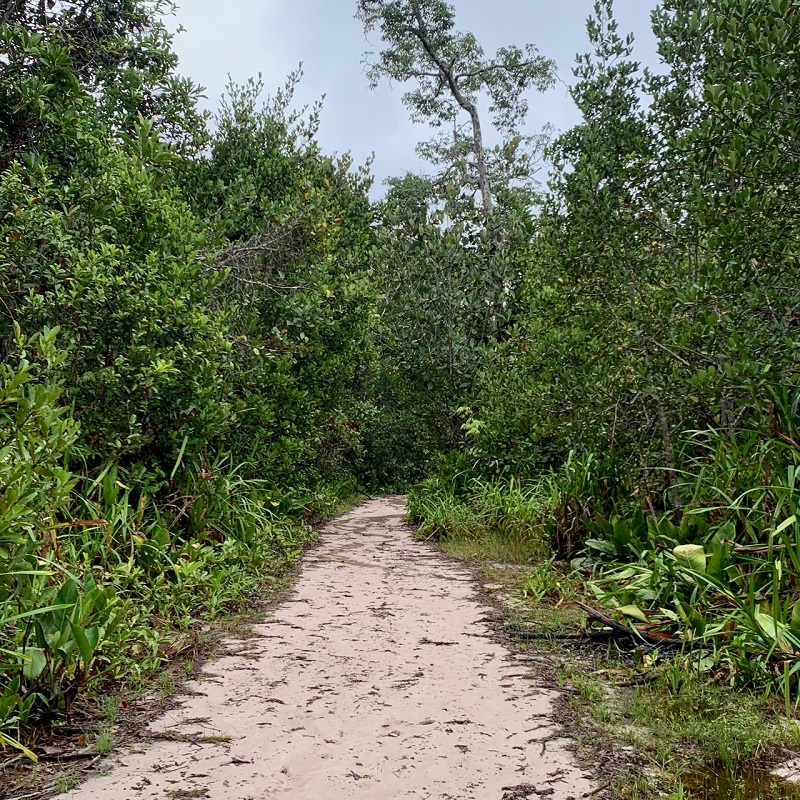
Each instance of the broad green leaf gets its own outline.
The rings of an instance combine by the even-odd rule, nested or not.
[[[794,603],[790,619],[790,630],[796,635],[800,636],[800,599]]]
[[[720,583],[725,583],[725,571],[728,560],[728,548],[724,545],[719,545],[715,551],[711,554],[706,567],[706,575]]]
[[[679,623],[681,619],[680,616],[673,611],[669,609],[664,608],[660,608],[659,611],[668,619],[676,623]]]
[[[607,555],[614,556],[618,554],[617,549],[613,543],[608,541],[602,540],[592,539],[585,542],[585,546],[591,549],[598,551]]]
[[[26,661],[23,667],[23,675],[30,680],[35,680],[43,673],[47,665],[47,661],[44,651],[38,648],[26,649],[23,655]]]
[[[697,573],[703,574],[706,570],[706,557],[705,548],[701,545],[680,545],[674,548],[673,553],[680,566]]]
[[[797,519],[796,515],[792,515],[792,516],[782,522],[774,531],[775,535],[782,533],[785,530],[796,523]]]
[[[82,628],[74,623],[70,623],[72,633],[79,652],[86,668],[90,667],[93,659],[94,649],[88,639]]]
[[[616,610],[623,615],[629,618],[634,619],[643,623],[647,623],[648,619],[642,610],[638,607],[634,605],[626,605],[618,608]]]
[[[785,653],[794,653],[795,649],[789,639],[787,639],[786,632],[789,628],[785,625],[779,622],[777,623],[771,615],[759,610],[755,612],[756,622],[769,639],[776,645],[778,649]]]

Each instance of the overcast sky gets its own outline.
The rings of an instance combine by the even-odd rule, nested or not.
[[[359,164],[375,152],[374,172],[378,192],[385,177],[426,169],[415,154],[416,143],[429,137],[427,127],[411,124],[401,101],[403,87],[384,85],[372,92],[363,71],[363,52],[377,48],[379,41],[366,41],[360,23],[354,19],[355,0],[206,0],[181,0],[176,22],[186,29],[176,37],[176,48],[181,60],[180,71],[207,88],[206,106],[215,110],[230,76],[237,84],[261,73],[268,93],[283,84],[287,75],[302,61],[305,75],[298,94],[298,105],[309,104],[326,94],[319,140],[327,153],[350,151]],[[543,54],[557,61],[560,80],[571,83],[575,54],[588,51],[584,22],[592,10],[593,0],[455,0],[458,29],[472,31],[489,54],[502,45],[534,43]],[[656,4],[656,0],[617,0],[615,6],[622,33],[633,32],[637,39],[637,59],[648,66],[656,63],[655,45],[649,24],[650,11]],[[528,130],[536,132],[549,122],[562,131],[580,119],[562,82],[546,95],[532,95]]]

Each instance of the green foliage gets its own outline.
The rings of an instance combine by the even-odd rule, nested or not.
[[[792,186],[784,172],[798,169],[796,160],[782,159],[775,185],[760,160],[762,138],[786,134],[791,118],[771,121],[766,114],[753,114],[743,173],[756,176],[748,203],[735,205],[730,174],[719,174],[723,131],[733,129],[729,116],[701,89],[705,74],[724,73],[732,86],[753,81],[742,60],[733,75],[730,60],[711,57],[722,45],[710,44],[707,57],[680,43],[688,39],[691,13],[664,11],[660,33],[671,73],[643,77],[631,58],[632,40],[619,37],[609,3],[599,4],[589,31],[596,53],[580,60],[573,95],[585,121],[561,137],[551,149],[556,171],[537,231],[534,255],[520,294],[529,307],[516,336],[495,354],[485,377],[485,398],[476,412],[482,431],[475,444],[485,462],[493,456],[499,469],[530,472],[561,462],[573,448],[606,452],[640,475],[636,481],[658,507],[665,483],[671,488],[667,502],[679,510],[683,501],[675,489],[678,454],[673,440],[686,428],[717,427],[730,430],[773,413],[772,393],[794,386],[798,352],[792,335],[796,305],[793,217],[786,209],[776,214],[781,226],[761,224],[747,209],[769,205],[778,185]],[[691,35],[724,38],[711,10]],[[791,33],[796,14],[785,18],[770,13],[782,36]],[[729,197],[725,220],[707,207]],[[773,238],[771,256],[760,237],[769,229]],[[750,47],[770,48],[759,35]],[[641,98],[648,89],[653,97],[648,109]],[[680,181],[680,175],[698,176],[692,182]],[[682,83],[686,74],[692,74],[691,87]]]
[[[385,46],[368,74],[374,87],[383,76],[401,82],[416,80],[419,85],[404,96],[404,101],[411,111],[412,120],[433,122],[436,126],[455,120],[462,104],[457,94],[463,93],[471,104],[477,102],[477,94],[484,91],[491,97],[495,124],[500,130],[515,132],[528,107],[524,93],[527,88],[547,88],[551,81],[552,62],[540,56],[533,45],[527,45],[524,50],[515,46],[501,48],[493,59],[486,59],[485,52],[473,34],[455,31],[455,8],[441,0],[395,0],[389,3],[378,0],[359,0],[358,14],[367,31],[378,29]],[[457,90],[443,91],[440,61],[452,72]]]
[[[304,521],[332,511],[355,492],[362,424],[373,412],[365,384],[372,362],[371,329],[376,296],[366,255],[372,240],[368,170],[321,154],[315,142],[317,110],[305,121],[289,110],[297,75],[274,100],[261,107],[257,82],[232,91],[212,134],[195,106],[196,89],[172,73],[176,62],[162,19],[163,3],[55,3],[44,18],[25,2],[8,8],[0,44],[0,468],[0,743],[26,749],[32,726],[60,721],[79,692],[100,679],[142,680],[159,667],[197,624],[238,608],[252,595],[278,582],[313,536]]]
[[[706,449],[683,476],[685,496],[691,495],[686,511],[677,522],[668,515],[647,519],[639,511],[623,513],[608,520],[598,515],[588,524],[598,537],[586,543],[598,576],[594,586],[600,600],[611,606],[635,604],[646,610],[648,624],[692,641],[700,640],[709,646],[700,668],[747,682],[776,682],[789,695],[797,688],[796,655],[800,650],[800,628],[797,624],[796,600],[800,591],[800,562],[797,557],[798,517],[798,451],[783,442],[763,439],[756,431],[742,432],[734,442],[714,431],[692,437]],[[760,482],[768,475],[774,476],[767,486]]]
[[[54,330],[27,342],[19,338],[15,365],[3,365],[0,372],[0,485],[4,486],[0,507],[0,731],[5,740],[31,754],[19,743],[23,727],[59,713],[101,668],[105,677],[140,679],[162,662],[174,629],[188,629],[199,619],[210,619],[231,610],[297,557],[312,533],[291,520],[299,511],[283,505],[263,482],[245,480],[223,459],[199,476],[186,471],[182,477],[183,491],[158,503],[126,484],[115,466],[109,466],[87,487],[61,464],[65,451],[74,445],[78,428],[59,403],[59,387],[52,377],[67,354],[56,349]]]
[[[582,555],[600,600],[630,620],[702,647],[690,664],[719,678],[781,687],[787,698],[797,692],[796,600],[800,591],[797,549],[798,375],[796,320],[798,312],[797,194],[800,160],[790,143],[797,139],[799,71],[794,45],[800,35],[800,18],[791,2],[665,0],[652,17],[664,69],[644,74],[633,58],[634,39],[619,34],[610,0],[600,0],[587,26],[593,53],[578,59],[572,95],[584,121],[551,144],[553,174],[515,289],[515,326],[487,355],[465,419],[466,485],[473,476],[498,476],[512,496],[517,480],[532,482],[550,499],[539,525],[556,551],[566,558]],[[439,496],[428,483],[417,503]]]
[[[319,108],[305,120],[289,109],[300,74],[296,73],[273,99],[260,105],[261,84],[255,80],[243,87],[231,87],[218,119],[209,158],[186,167],[182,180],[197,215],[217,221],[212,230],[220,248],[214,263],[224,278],[213,292],[214,304],[226,312],[237,366],[230,380],[233,418],[225,439],[228,448],[246,457],[259,477],[293,481],[345,478],[360,449],[359,428],[369,410],[363,384],[371,359],[370,323],[375,296],[366,254],[371,242],[369,203],[366,195],[370,182],[366,168],[353,172],[350,158],[332,159],[320,155],[315,141]]]
[[[14,362],[0,365],[0,427],[2,434],[0,441],[0,461],[2,494],[0,498],[0,536],[3,557],[10,564],[27,562],[31,542],[42,536],[47,529],[43,516],[55,514],[68,498],[75,479],[60,464],[62,454],[74,441],[78,429],[59,402],[60,388],[55,382],[40,382],[66,358],[55,346],[56,330],[51,330],[26,342],[17,326]]]
[[[0,741],[23,749],[30,723],[59,718],[82,688],[100,677],[142,677],[179,646],[178,634],[231,609],[292,563],[311,534],[302,521],[332,510],[360,485],[401,487],[434,472],[410,497],[411,516],[454,552],[482,561],[582,558],[599,601],[632,623],[683,638],[693,648],[686,663],[730,680],[781,686],[789,705],[800,679],[800,581],[798,365],[798,124],[800,15],[789,0],[664,0],[652,17],[664,68],[651,75],[634,62],[634,41],[618,32],[610,0],[598,0],[587,28],[593,53],[579,59],[572,96],[584,120],[550,145],[550,190],[541,198],[532,180],[540,137],[525,137],[526,89],[550,86],[553,66],[532,48],[507,47],[488,59],[474,35],[456,31],[454,8],[439,0],[358,3],[360,21],[384,39],[369,77],[416,82],[404,98],[415,118],[457,130],[420,148],[442,170],[436,180],[412,176],[392,181],[385,202],[371,208],[369,167],[320,153],[316,140],[321,110],[291,111],[299,73],[266,102],[259,79],[231,88],[213,125],[197,107],[198,87],[179,76],[163,14],[171,7],[157,0],[5,3],[0,42]],[[498,145],[486,148],[478,106],[487,95]],[[555,591],[541,565],[528,580],[532,596]]]
[[[491,482],[475,479],[461,482],[459,474],[448,480],[439,476],[431,477],[410,493],[408,514],[411,521],[419,525],[420,535],[442,539],[446,548],[472,560],[520,563],[540,560],[548,555],[549,549],[543,522],[549,511],[547,496],[542,494],[537,486],[526,486],[515,483]]]
[[[69,356],[64,368],[67,395],[82,426],[82,455],[89,460],[111,457],[149,461],[165,470],[173,453],[188,436],[193,451],[222,425],[221,384],[225,374],[219,359],[227,349],[220,317],[213,318],[207,299],[218,280],[200,258],[205,239],[187,209],[170,192],[157,188],[152,174],[130,154],[118,151],[103,155],[93,174],[90,188],[75,205],[75,186],[59,187],[43,167],[31,172],[13,167],[0,180],[0,205],[5,211],[3,222],[4,285],[11,299],[7,311],[27,330],[36,330],[47,324],[60,324]]]
[[[373,253],[375,276],[381,293],[374,335],[378,358],[372,377],[372,396],[378,410],[365,431],[367,468],[385,484],[402,475],[406,480],[419,479],[437,454],[451,451],[464,443],[471,403],[477,398],[481,378],[493,349],[510,336],[520,312],[518,293],[522,271],[529,258],[528,240],[534,223],[517,194],[503,196],[488,222],[471,197],[464,196],[456,186],[438,190],[426,179],[409,175],[393,183],[386,199],[380,206],[382,226],[378,229]]]
[[[3,71],[10,80],[6,85],[6,98],[18,101],[3,108],[12,124],[6,131],[14,151],[41,147],[42,139],[30,133],[47,117],[71,112],[70,104],[61,102],[65,87],[69,97],[79,85],[93,94],[93,103],[107,124],[121,132],[131,132],[140,116],[156,120],[160,129],[184,153],[197,153],[205,141],[204,114],[198,112],[196,102],[203,90],[192,82],[175,74],[178,59],[172,48],[172,36],[167,29],[166,18],[175,8],[169,0],[48,0],[46,6],[36,0],[10,0],[3,8]]]

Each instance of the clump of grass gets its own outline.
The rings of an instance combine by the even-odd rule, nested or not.
[[[162,707],[166,707],[167,703],[176,693],[178,689],[178,685],[173,674],[168,670],[162,672],[159,676],[156,683],[158,691],[159,702]]]
[[[69,772],[61,776],[53,783],[53,792],[57,795],[65,794],[80,786],[80,779],[75,772]]]
[[[624,699],[623,712],[635,725],[646,724],[654,730],[659,741],[672,743],[675,751],[687,747],[701,756],[704,762],[728,768],[765,757],[771,750],[795,742],[794,726],[778,716],[774,703],[762,695],[735,691],[727,686],[707,682],[694,673],[686,673],[677,691],[670,675],[665,673],[652,683],[639,687]]]
[[[120,709],[122,705],[122,701],[120,697],[113,695],[103,695],[101,702],[101,715],[105,724],[112,727],[116,722]]]
[[[547,601],[551,602],[559,606],[582,593],[583,584],[571,567],[563,562],[557,562],[554,556],[535,565],[527,571],[521,585],[522,596],[537,605]]]
[[[683,777],[717,774],[725,777],[721,785],[732,786],[746,775],[750,784],[760,779],[765,786],[771,784],[768,772],[759,769],[759,765],[773,763],[788,748],[797,747],[798,726],[781,718],[779,704],[769,696],[733,690],[729,687],[710,683],[697,674],[680,670],[681,680],[676,684],[671,665],[666,664],[656,671],[654,680],[632,687],[629,680],[612,687],[601,680],[604,676],[588,665],[574,662],[558,672],[559,685],[571,687],[570,702],[575,718],[581,721],[581,744],[585,747],[601,741],[614,752],[629,751],[642,764],[637,775],[618,775],[614,784],[614,798],[656,798],[671,793],[670,798],[707,797],[703,794],[684,794]],[[778,793],[762,795],[766,798],[791,796]],[[745,793],[742,798],[763,797]]]
[[[109,728],[103,727],[94,733],[90,738],[90,745],[94,752],[101,756],[109,752],[115,747],[115,739]]]
[[[473,479],[460,489],[439,478],[433,478],[411,492],[409,499],[409,518],[419,525],[420,536],[439,539],[444,550],[455,557],[474,563],[529,564],[548,558],[550,553],[545,537],[543,523],[547,515],[547,497],[540,492],[536,484],[523,484],[513,479],[509,481],[488,481],[481,479]]]

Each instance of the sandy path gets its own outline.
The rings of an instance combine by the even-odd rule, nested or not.
[[[71,793],[75,800],[169,799],[251,800],[373,800],[412,799],[489,800],[547,797],[557,800],[579,799],[594,788],[555,733],[550,717],[553,695],[523,677],[525,669],[493,636],[469,574],[428,546],[414,542],[402,521],[404,509],[400,499],[372,500],[324,529],[320,546],[309,555],[294,596],[258,629],[259,639],[228,643],[228,655],[209,666],[179,708],[154,724],[154,732],[174,732],[180,740],[155,740],[105,763],[105,771]]]

